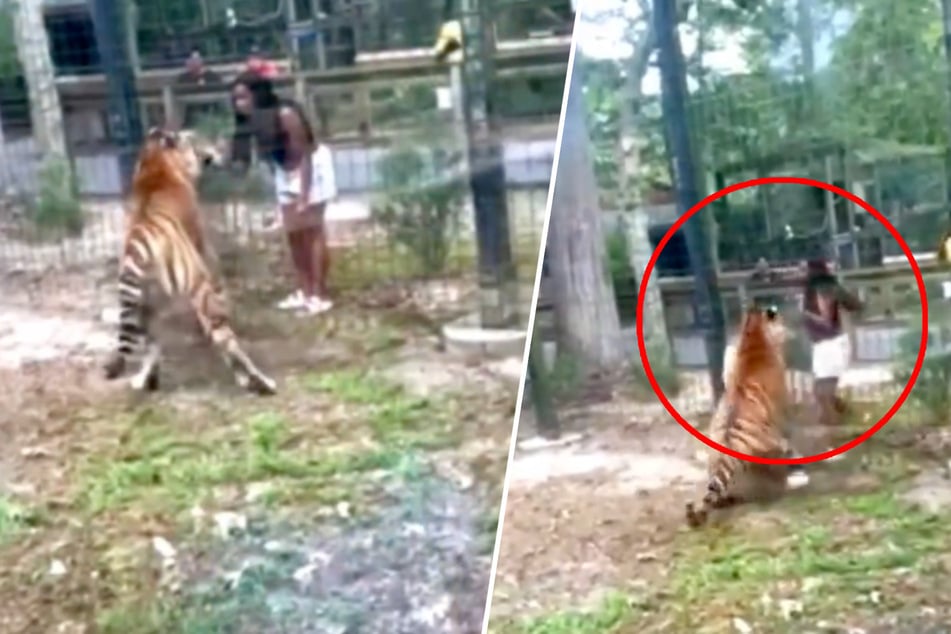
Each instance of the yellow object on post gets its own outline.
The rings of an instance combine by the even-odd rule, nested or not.
[[[456,61],[461,60],[462,54],[463,35],[461,22],[458,20],[452,20],[443,23],[440,27],[434,48],[434,52],[437,62],[446,62],[450,55],[457,53],[452,61]]]

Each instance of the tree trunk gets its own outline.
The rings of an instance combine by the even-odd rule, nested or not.
[[[30,103],[30,112],[34,138],[44,159],[67,159],[67,155],[62,112],[50,54],[48,38],[42,11],[42,0],[19,0],[14,3],[14,31],[18,55],[26,81]]]
[[[606,248],[589,134],[587,129],[581,68],[575,57],[567,102],[552,204],[547,251],[551,274],[560,349],[576,356],[589,370],[611,370],[623,366],[631,353],[631,347],[621,345],[619,316],[606,264]]]
[[[621,168],[621,197],[626,239],[629,247],[630,264],[639,285],[653,251],[648,234],[649,218],[640,195],[641,183],[637,181],[640,170],[640,147],[638,129],[632,106],[639,105],[642,97],[642,84],[651,54],[656,47],[656,39],[651,18],[649,14],[646,18],[646,30],[633,44],[633,53],[628,63],[620,116],[619,164]],[[658,364],[664,367],[672,367],[672,356],[668,340],[662,300],[655,273],[648,285],[643,309],[645,343],[652,365]]]

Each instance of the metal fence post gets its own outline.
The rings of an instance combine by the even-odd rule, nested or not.
[[[503,150],[497,114],[493,106],[493,62],[495,43],[492,0],[460,0],[464,56],[462,71],[463,76],[465,117],[469,144],[470,187],[472,191],[478,249],[481,326],[486,327],[510,327],[517,319],[517,286],[510,237]]]
[[[126,194],[131,183],[138,147],[143,137],[143,133],[135,75],[127,47],[129,40],[123,32],[127,24],[123,14],[125,4],[110,0],[89,0],[94,24],[95,36],[101,64],[107,87],[110,134],[119,147],[119,167],[122,190]]]
[[[680,213],[684,213],[700,201],[698,182],[686,108],[687,94],[685,64],[677,33],[677,4],[675,0],[658,0],[654,5],[654,25],[657,36],[659,63],[662,82],[662,111],[665,124]],[[722,375],[724,350],[726,341],[723,308],[717,284],[717,273],[710,242],[709,233],[706,228],[712,217],[709,210],[700,212],[685,224],[684,230],[695,281],[697,317],[701,327],[705,330],[706,348],[714,397],[718,401],[724,391]]]

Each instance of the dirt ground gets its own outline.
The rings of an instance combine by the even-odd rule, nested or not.
[[[60,282],[59,296],[43,291],[46,305],[0,309],[0,481],[0,633],[74,633],[171,634],[292,632],[468,633],[480,631],[521,359],[481,360],[441,351],[428,322],[405,308],[367,308],[364,296],[342,295],[332,312],[316,318],[281,314],[269,307],[273,297],[235,297],[237,328],[252,356],[279,379],[281,394],[264,399],[242,394],[184,315],[167,314],[159,335],[164,354],[161,392],[149,395],[132,395],[124,382],[106,383],[99,367],[113,340],[113,327],[99,320],[102,295],[91,286]]]
[[[942,426],[926,426],[923,414],[907,407],[874,438],[837,460],[811,466],[809,484],[779,499],[726,512],[712,524],[696,532],[685,527],[684,504],[700,493],[705,473],[696,453],[702,446],[655,404],[636,400],[622,394],[564,409],[565,441],[545,444],[536,438],[521,438],[512,466],[489,632],[500,634],[707,632],[769,633],[838,632],[845,634],[951,632],[951,541],[945,528],[951,515],[951,482],[948,475],[951,433]],[[856,437],[887,409],[876,403],[855,403],[845,427],[833,430],[802,426],[798,435],[813,453]],[[520,437],[535,427],[530,411],[520,421]]]

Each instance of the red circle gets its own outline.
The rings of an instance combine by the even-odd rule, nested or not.
[[[928,317],[927,296],[921,271],[910,249],[897,230],[883,215],[866,202],[853,194],[837,186],[812,179],[795,177],[763,177],[734,184],[708,196],[682,215],[663,237],[651,257],[642,275],[637,302],[636,333],[639,353],[647,377],[652,388],[666,409],[684,429],[711,448],[736,458],[761,464],[789,465],[814,463],[844,453],[869,439],[883,427],[899,409],[909,395],[921,371],[928,343]],[[744,454],[713,441],[697,430],[679,414],[664,394],[657,381],[650,366],[643,334],[643,309],[647,284],[660,254],[675,232],[683,226],[692,216],[711,203],[733,192],[755,186],[769,184],[798,184],[820,188],[844,197],[863,208],[884,226],[897,242],[910,264],[918,286],[922,308],[922,334],[919,352],[910,379],[894,404],[878,422],[857,438],[838,447],[817,455],[794,458],[769,458]]]

